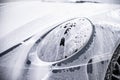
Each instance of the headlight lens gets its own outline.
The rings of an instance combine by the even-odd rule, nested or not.
[[[44,61],[45,62],[53,62],[65,59],[65,58],[69,58],[70,57],[79,51],[86,45],[90,38],[92,34],[93,28],[93,26],[89,20],[85,18],[75,18],[77,19],[73,19],[63,22],[65,23],[60,24],[55,28],[45,35],[43,39],[41,39],[41,41],[33,46],[35,48],[34,50],[38,56],[40,60]]]

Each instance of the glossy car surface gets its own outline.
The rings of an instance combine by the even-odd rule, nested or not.
[[[120,4],[86,3],[53,3],[33,1],[29,2],[22,1],[20,2],[16,2],[6,3],[0,4],[0,8],[1,12],[0,17],[0,56],[0,80],[120,80],[120,68],[119,59],[120,53],[119,55],[120,33]],[[117,68],[113,67],[117,64]],[[114,72],[116,69],[118,72]],[[113,66],[112,65],[115,63],[115,65]]]

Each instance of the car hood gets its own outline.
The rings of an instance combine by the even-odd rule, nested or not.
[[[108,13],[112,11],[120,8],[120,6],[116,4],[110,4],[92,3],[78,3],[80,4],[74,3],[53,3],[34,1],[28,2],[22,1],[20,2],[14,2],[4,3],[0,4],[0,11],[1,9],[0,16],[0,53],[19,43],[28,38],[38,33],[43,34],[47,31],[56,26],[54,26],[54,25],[69,19],[73,18],[82,17],[86,17],[90,19],[94,24],[98,23],[104,20],[105,21],[112,21],[119,22],[119,20],[111,17],[111,18],[108,19],[107,17],[109,17],[113,14]],[[99,18],[98,16],[99,14]]]

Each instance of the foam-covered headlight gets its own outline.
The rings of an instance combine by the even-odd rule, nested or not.
[[[48,32],[44,35],[38,40],[36,42],[32,48],[31,47],[30,55],[32,52],[32,56],[35,55],[36,55],[37,59],[38,59],[43,62],[57,62],[62,61],[66,59],[71,57],[84,48],[85,46],[88,42],[93,32],[93,26],[91,22],[86,18],[74,18],[76,19],[72,19],[64,22],[60,24],[56,25],[56,27]]]

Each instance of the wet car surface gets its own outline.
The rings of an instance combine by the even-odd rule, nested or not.
[[[116,56],[120,55],[118,51],[114,59],[115,52],[116,54],[116,49],[119,51],[118,46],[120,42],[120,23],[119,14],[120,6],[116,4],[112,5],[108,4],[88,3],[81,4],[57,3],[56,4],[50,3],[36,3],[32,4],[33,3],[23,3],[25,4],[15,3],[5,4],[1,9],[3,10],[2,14],[7,15],[7,10],[10,10],[10,14],[7,16],[18,16],[17,18],[12,17],[7,21],[8,18],[4,16],[1,20],[4,24],[1,23],[1,30],[4,34],[2,32],[0,39],[0,80],[115,80],[113,79],[120,80],[119,76],[112,78],[111,75],[113,74],[109,74],[109,70],[112,72],[113,70],[109,69],[110,65],[114,63],[119,63],[119,57]],[[7,33],[8,25],[13,26],[14,30],[10,29]],[[22,15],[16,12],[16,9],[23,11]],[[29,16],[23,13],[27,10],[27,12],[31,12]],[[105,77],[108,73],[110,77]],[[23,20],[18,19],[21,17],[22,16]],[[22,25],[21,27],[17,27],[17,25]],[[33,7],[33,14],[31,11]],[[98,9],[94,9],[95,6]],[[16,24],[12,24],[16,21]],[[43,13],[41,11],[44,9]],[[117,75],[120,73],[118,71]],[[53,6],[57,6],[56,8]],[[12,19],[10,22],[9,20]],[[21,15],[20,17],[18,15]]]

